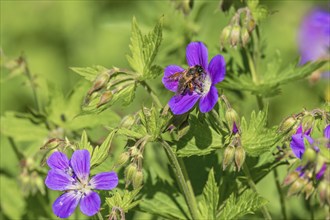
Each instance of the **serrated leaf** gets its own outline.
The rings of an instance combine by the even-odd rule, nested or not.
[[[190,115],[189,122],[190,126],[188,132],[177,141],[173,142],[177,145],[177,152],[176,152],[179,157],[188,157],[193,155],[197,155],[199,156],[208,154],[215,150],[215,149],[223,147],[223,136],[215,131],[207,124],[205,120],[199,120],[195,115]]]
[[[260,155],[265,152],[269,151],[273,146],[277,144],[282,137],[280,134],[278,134],[275,128],[266,128],[267,120],[267,112],[260,111],[257,115],[253,110],[250,120],[248,124],[244,116],[241,121],[241,142],[244,149],[248,155],[255,157]]]
[[[138,132],[130,129],[124,128],[120,128],[117,133],[123,135],[124,135],[131,138],[138,139],[139,139],[145,136],[146,134],[146,133],[143,129]]]
[[[108,71],[108,69],[102,66],[98,65],[97,66],[91,67],[71,67],[70,69],[82,76],[86,79],[90,81],[94,81],[99,74],[104,72],[107,71]]]
[[[184,204],[186,204],[185,200],[181,194],[175,195],[168,195],[162,192],[158,192],[152,197],[154,198],[150,199],[144,198],[140,204],[140,208],[145,211],[154,215],[169,219],[191,219],[190,214],[188,210],[188,207]]]
[[[93,153],[93,147],[88,140],[88,137],[86,132],[85,129],[82,133],[81,139],[79,143],[78,144],[78,148],[81,149],[87,149],[89,152],[91,156]]]
[[[295,63],[287,66],[283,69],[280,69],[281,59],[277,56],[270,64],[269,62],[267,70],[263,75],[264,78],[257,84],[253,82],[249,74],[231,75],[233,76],[228,77],[221,83],[221,87],[224,88],[242,91],[249,91],[255,95],[260,95],[266,97],[271,97],[279,94],[281,90],[281,86],[290,82],[305,78],[310,75],[316,70],[322,67],[326,63],[325,61],[310,63],[300,66]]]
[[[220,213],[220,219],[237,219],[247,214],[252,214],[256,211],[263,206],[267,204],[268,201],[260,196],[256,193],[251,190],[247,190],[241,195],[237,198],[234,194],[234,193],[225,201],[225,205],[223,209]]]
[[[126,212],[133,208],[140,203],[140,200],[137,199],[137,196],[141,189],[142,188],[137,188],[139,189],[134,189],[133,191],[123,190],[116,189],[113,196],[109,198],[106,198],[106,202],[110,208],[110,210],[114,207],[119,207],[125,211]]]
[[[46,138],[47,138],[48,133],[49,133],[45,125],[41,124],[36,124],[29,120],[28,116],[24,118],[18,117],[17,117],[16,113],[12,112],[7,112],[6,111],[5,116],[1,116],[1,133],[2,135],[15,138],[16,141],[34,141],[41,142]]]
[[[116,130],[112,130],[107,137],[100,146],[96,146],[93,150],[93,152],[91,158],[91,167],[97,166],[103,162],[108,156],[109,151],[111,146],[112,140],[116,132]]]
[[[163,17],[160,20],[151,32],[144,36],[139,28],[139,27],[134,16],[132,23],[132,30],[131,43],[130,45],[131,55],[126,57],[130,65],[139,75],[140,80],[142,80],[154,78],[159,75],[163,71],[160,71],[160,67],[153,65],[153,62],[155,58],[162,40],[162,33]]]
[[[218,209],[219,197],[219,190],[217,184],[215,180],[213,168],[212,168],[209,173],[208,179],[205,186],[203,190],[203,198],[199,205],[200,216],[204,219],[216,219],[217,209]]]

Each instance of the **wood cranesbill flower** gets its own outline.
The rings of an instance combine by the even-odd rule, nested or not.
[[[320,9],[315,9],[308,13],[305,17],[302,22],[299,32],[298,38],[299,48],[301,56],[300,64],[303,64],[309,61],[323,60],[327,59],[328,61],[330,58],[329,48],[330,46],[330,25],[329,27],[330,19],[330,14],[328,11]]]
[[[188,70],[176,65],[170,65],[165,68],[164,72],[164,76],[162,80],[163,83],[166,88],[171,91],[176,92],[175,96],[171,98],[168,104],[174,114],[182,114],[187,112],[194,107],[199,99],[199,108],[201,112],[205,113],[210,111],[215,105],[218,100],[218,92],[215,85],[224,79],[226,70],[225,65],[225,60],[221,55],[217,55],[212,58],[208,65],[208,51],[205,45],[201,42],[191,42],[186,49],[186,59],[189,66]]]
[[[65,154],[61,152],[54,152],[47,161],[48,166],[52,169],[49,171],[45,181],[47,187],[53,190],[65,191],[62,195],[55,200],[52,207],[54,214],[61,218],[67,218],[72,214],[80,202],[80,209],[82,213],[88,216],[95,215],[100,210],[101,204],[100,196],[92,190],[110,190],[116,187],[118,183],[118,178],[116,172],[106,172],[100,173],[89,179],[90,171],[90,154],[88,150],[76,150],[72,155],[70,161]]]
[[[311,129],[305,132],[303,132],[303,127],[301,126],[299,126],[297,130],[296,134],[292,135],[292,139],[290,143],[291,150],[292,150],[294,154],[297,158],[301,159],[303,154],[305,151],[305,138],[311,145],[314,141],[310,135]]]

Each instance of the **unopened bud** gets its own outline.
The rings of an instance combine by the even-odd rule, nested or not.
[[[299,173],[296,171],[292,171],[294,172],[289,173],[285,178],[282,184],[284,186],[290,185],[292,183],[299,178]]]
[[[250,36],[249,32],[246,27],[243,27],[241,30],[241,36],[242,46],[245,47],[248,42],[250,38]]]
[[[230,42],[231,46],[235,47],[239,44],[240,40],[240,36],[241,28],[239,25],[234,25],[231,32],[230,37]]]
[[[284,132],[289,131],[287,130],[294,128],[292,127],[296,124],[296,120],[293,116],[289,116],[291,117],[287,117],[284,121],[283,120],[279,127],[279,131],[282,132]]]
[[[224,153],[223,166],[223,170],[225,170],[227,166],[231,164],[234,158],[235,154],[235,150],[236,150],[234,146],[233,145],[229,145],[225,150]]]
[[[102,94],[97,105],[97,108],[105,104],[110,101],[113,97],[113,95],[112,91],[106,91],[103,93]]]
[[[303,188],[306,184],[307,183],[305,179],[299,178],[297,180],[293,182],[290,188],[289,188],[287,196],[291,196],[297,194],[301,192]]]
[[[302,157],[302,165],[305,165],[310,162],[314,162],[316,158],[316,154],[315,149],[314,151],[311,147],[307,147],[309,146],[305,144],[305,148],[307,148],[304,153]]]
[[[226,26],[222,31],[220,37],[220,44],[222,48],[227,42],[230,36],[232,30],[232,26],[230,25]]]
[[[129,150],[129,154],[130,152],[131,157],[136,157],[139,153],[139,149],[135,146],[131,147]]]
[[[256,24],[256,23],[254,19],[252,17],[247,23],[247,29],[250,34],[255,28]]]
[[[324,157],[323,156],[319,154],[316,161],[315,173],[319,173],[323,168],[326,161]]]
[[[125,176],[126,182],[130,182],[137,171],[137,167],[136,164],[133,163],[131,164],[127,167],[126,166],[125,172]]]
[[[238,169],[239,172],[240,170],[240,169],[244,163],[245,161],[245,151],[243,147],[242,146],[238,146],[236,149],[235,154],[235,162]]]
[[[318,187],[319,194],[320,198],[321,205],[325,205],[323,204],[328,203],[329,206],[330,204],[330,185],[325,181],[321,181]]]
[[[305,186],[303,190],[303,191],[305,194],[305,199],[307,200],[313,192],[314,190],[314,188],[312,182],[308,182]]]
[[[142,171],[138,170],[140,171],[137,171],[133,177],[132,184],[133,184],[133,188],[135,189],[141,186],[143,181],[143,175]]]
[[[303,117],[301,123],[303,131],[303,133],[305,133],[312,128],[314,121],[314,117],[310,114],[309,113]]]
[[[122,166],[123,165],[128,161],[130,157],[128,152],[123,152],[118,158],[116,162],[115,161],[115,166],[118,167]]]
[[[129,129],[132,127],[135,122],[135,117],[132,115],[128,115],[124,117],[120,123],[120,127],[126,128]]]
[[[108,83],[110,76],[108,73],[109,72],[104,72],[97,76],[97,77],[94,82],[92,87],[89,91],[88,93],[89,95],[96,91],[101,89],[102,88]]]
[[[232,108],[231,108],[227,109],[227,110],[225,114],[225,117],[228,123],[229,129],[230,127],[231,132],[235,133],[234,131],[234,127],[235,125],[237,130],[238,129],[237,126],[239,126],[239,120],[240,120],[238,115],[236,111]]]

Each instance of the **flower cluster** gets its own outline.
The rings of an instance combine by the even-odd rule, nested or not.
[[[90,216],[95,215],[100,210],[101,202],[100,196],[92,190],[110,190],[116,187],[118,183],[118,178],[116,172],[105,172],[97,174],[89,180],[90,170],[90,154],[88,150],[75,150],[70,160],[67,157],[63,152],[55,152],[48,158],[47,163],[51,170],[49,170],[45,183],[48,188],[55,190],[65,191],[61,196],[56,199],[53,205],[53,211],[59,218],[67,218],[72,214],[80,202],[80,209],[83,214]]]
[[[321,182],[318,186],[321,202],[324,203],[327,196],[322,196],[325,194],[330,196],[328,190],[325,191],[321,189],[323,185],[330,181],[327,170],[329,169],[328,163],[324,155],[322,154],[321,149],[324,149],[322,153],[329,153],[330,147],[330,125],[327,125],[324,130],[324,134],[322,138],[316,139],[311,136],[311,128],[304,131],[303,126],[299,126],[296,132],[292,137],[290,144],[291,149],[295,157],[299,159],[298,163],[298,167],[293,171],[288,174],[284,181],[284,185],[291,185],[288,194],[291,195],[297,194],[301,192],[305,192],[307,198],[311,195],[314,190],[313,180],[314,176],[316,180]]]
[[[211,59],[210,63],[208,65],[208,51],[205,45],[201,42],[191,42],[186,49],[186,59],[189,66],[188,70],[186,70],[180,66],[172,65],[165,67],[164,76],[162,80],[163,83],[166,88],[171,91],[176,92],[176,94],[168,103],[173,113],[177,115],[184,114],[194,107],[198,100],[200,100],[199,105],[200,111],[204,113],[210,111],[214,107],[218,100],[218,92],[215,85],[224,79],[226,71],[224,58],[220,55],[217,55]]]

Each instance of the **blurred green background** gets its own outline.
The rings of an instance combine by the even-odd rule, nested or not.
[[[164,0],[160,1],[13,1],[1,1],[0,3],[1,9],[1,49],[6,58],[15,58],[23,53],[27,58],[31,72],[36,77],[37,89],[44,104],[49,102],[47,94],[49,85],[56,85],[66,94],[72,90],[82,78],[69,69],[69,67],[86,67],[96,65],[102,65],[106,67],[129,67],[125,57],[129,52],[129,45],[132,17],[135,16],[143,31],[149,31],[163,14],[165,24],[161,48],[157,57],[157,63],[164,66],[171,64],[184,64],[185,46],[192,40],[204,41],[209,49],[210,57],[220,52],[219,47],[219,36],[223,27],[227,25],[231,15],[219,11],[219,1],[195,1],[192,11],[186,18],[176,7],[173,2]],[[277,50],[281,53],[284,66],[298,59],[297,32],[302,18],[309,10],[326,1],[295,1],[261,1],[275,12],[261,24],[262,35],[267,44],[266,54],[271,57]],[[284,117],[302,110],[302,108],[310,109],[320,107],[324,101],[325,91],[328,81],[322,80],[312,84],[307,80],[302,80],[285,86],[281,94],[274,98],[269,99],[269,115],[270,125],[278,124]],[[31,89],[22,76],[11,77],[8,73],[2,69],[1,76],[1,116],[7,111],[27,112],[30,107],[34,105]],[[19,164],[6,139],[1,138],[1,175],[17,176],[19,172]],[[270,175],[258,185],[262,195],[270,201],[269,209],[274,216],[280,217],[280,205],[275,187],[268,187],[273,185],[273,177]],[[244,100],[238,99],[234,94],[228,93],[229,99],[241,115],[249,116],[252,110],[258,109],[255,97],[249,94],[245,94]],[[151,102],[144,91],[139,90],[135,101],[127,107],[116,106],[115,110],[122,115],[136,111],[144,104]],[[23,199],[19,189],[14,188],[9,190],[4,188],[1,179],[1,196],[10,191],[17,198],[12,209],[17,211],[17,215],[10,213],[9,218],[15,218],[26,212],[25,204],[19,201]],[[300,198],[289,198],[288,203],[290,216],[302,219],[307,215],[306,206]],[[161,76],[151,82],[164,105],[172,94],[162,88]],[[0,217],[6,219],[9,214],[1,212]],[[7,213],[9,206],[1,201],[1,207],[6,206]],[[283,168],[281,174],[281,180],[285,173]]]

